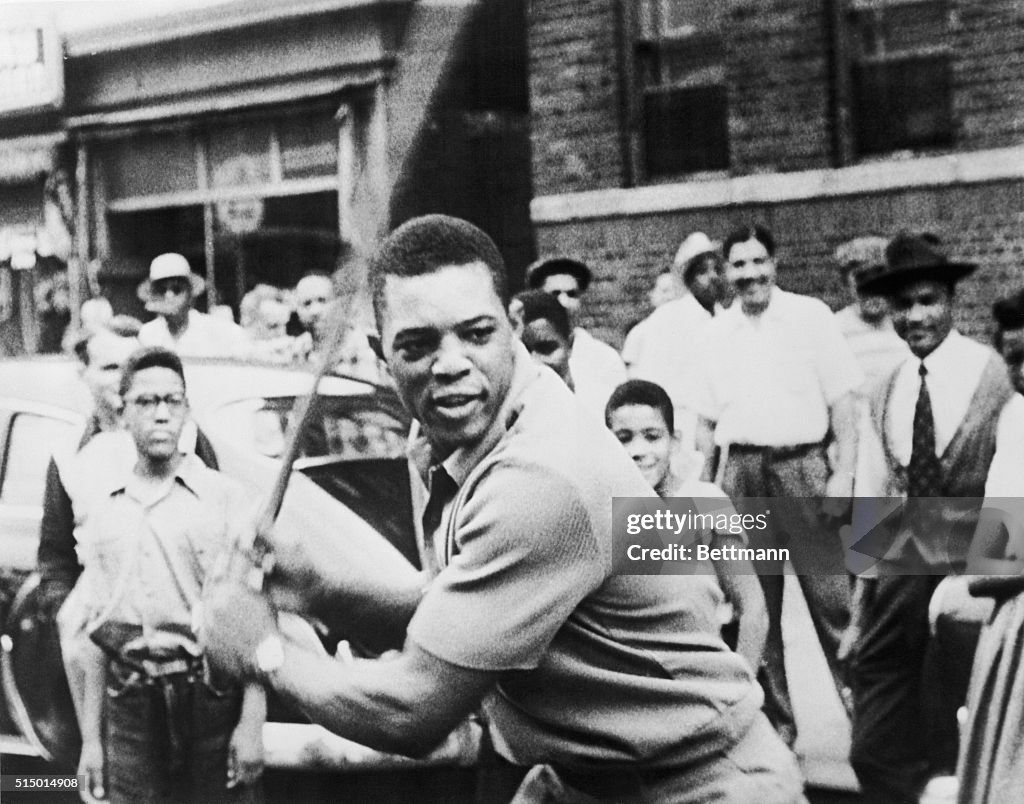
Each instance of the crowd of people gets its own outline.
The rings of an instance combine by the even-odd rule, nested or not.
[[[207,314],[195,309],[196,300],[206,292],[206,281],[192,270],[186,258],[178,253],[163,253],[151,262],[147,278],[139,286],[137,295],[153,318],[145,324],[140,323],[139,340],[144,345],[165,347],[184,357],[234,358],[283,365],[313,365],[321,358],[332,335],[329,312],[338,299],[332,276],[321,273],[309,273],[299,279],[294,288],[283,288],[259,283],[244,295],[239,304],[239,323],[235,322],[232,310],[225,305],[214,305]],[[375,356],[369,342],[367,328],[361,321],[345,321],[339,342],[331,351],[338,372],[375,382],[380,379]],[[101,296],[86,301],[81,310],[81,328],[90,332],[102,327],[115,315],[109,301]],[[66,346],[73,348],[73,341],[80,333],[72,331],[66,336]]]
[[[333,290],[328,277],[306,276],[290,294],[260,286],[242,300],[242,328],[191,308],[202,282],[179,254],[158,256],[141,291],[156,318],[148,325],[103,315],[74,345],[97,409],[79,449],[50,463],[39,557],[44,586],[61,623],[62,647],[85,742],[80,766],[89,796],[113,800],[255,800],[262,763],[258,735],[269,689],[339,735],[381,750],[419,756],[464,719],[481,713],[498,754],[530,769],[513,802],[803,802],[782,633],[784,567],[778,562],[712,562],[697,574],[623,575],[612,571],[614,497],[711,499],[731,510],[753,499],[787,500],[765,531],[706,533],[712,546],[767,547],[788,533],[814,533],[790,557],[854,738],[850,758],[867,803],[916,802],[935,780],[958,777],[961,802],[1000,802],[1024,784],[1016,671],[1022,647],[1020,587],[976,575],[972,593],[995,600],[989,608],[965,605],[968,572],[1019,576],[1023,529],[1008,519],[986,528],[983,500],[1024,497],[1024,291],[995,305],[996,350],[962,334],[954,327],[958,283],[977,267],[951,259],[934,235],[863,236],[841,246],[834,256],[851,304],[835,314],[822,301],[778,288],[775,239],[759,224],[737,228],[718,245],[702,232],[689,234],[651,292],[652,313],[629,331],[621,354],[579,325],[592,274],[585,262],[560,256],[539,260],[527,269],[527,290],[510,297],[504,262],[490,237],[465,221],[434,214],[407,222],[382,242],[369,267],[379,355],[367,356],[361,332],[350,365],[382,366],[414,420],[408,451],[423,572],[352,581],[336,543],[313,534],[256,533],[242,487],[221,477],[208,439],[190,423],[181,358],[218,348],[294,361],[323,348]],[[357,644],[380,645],[382,634],[398,635],[383,656],[340,662],[292,639],[276,618],[281,609],[316,616]],[[848,536],[866,500],[905,500],[869,563],[852,561]],[[250,545],[259,537],[275,552],[272,569],[254,589]],[[304,325],[308,349],[287,332],[293,310]]]

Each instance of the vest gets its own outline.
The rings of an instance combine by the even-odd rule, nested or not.
[[[943,498],[921,501],[916,510],[901,519],[900,530],[885,558],[892,561],[915,560],[914,549],[931,571],[962,572],[984,497],[986,480],[996,449],[996,436],[1000,413],[1014,393],[1002,359],[993,351],[985,367],[962,421],[940,459]],[[895,459],[888,442],[887,418],[889,403],[899,371],[898,367],[876,389],[870,399],[872,421],[882,440],[889,474],[888,496],[905,498],[907,490],[906,468]]]

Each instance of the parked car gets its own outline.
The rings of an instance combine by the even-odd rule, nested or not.
[[[0,753],[35,754],[67,765],[75,761],[78,738],[52,624],[38,612],[35,569],[46,467],[54,450],[74,448],[91,404],[76,375],[76,363],[64,358],[29,358],[0,361],[0,625],[0,664],[5,706],[0,707]],[[412,572],[417,559],[412,528],[411,500],[403,447],[410,422],[393,390],[350,378],[327,376],[322,383],[311,422],[303,438],[295,469],[310,478],[323,492],[301,478],[292,480],[301,501],[282,510],[282,526],[332,528],[364,553],[375,550],[376,561]],[[214,444],[222,470],[265,490],[273,483],[295,399],[311,390],[313,375],[305,371],[218,360],[186,361],[187,389],[195,421]],[[300,767],[306,764],[345,766],[375,755],[308,724],[267,723],[268,762]],[[448,753],[454,761],[474,750],[463,732]],[[374,758],[378,764],[397,763],[397,759]]]

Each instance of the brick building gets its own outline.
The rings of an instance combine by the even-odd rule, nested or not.
[[[891,235],[902,228],[938,233],[952,256],[977,261],[983,268],[963,285],[960,327],[983,338],[989,330],[989,304],[1002,293],[1024,285],[1024,3],[1014,0],[762,0],[545,0],[531,4],[528,22],[534,189],[531,213],[540,253],[565,252],[587,259],[598,275],[587,312],[592,324],[613,342],[620,342],[624,326],[645,312],[644,294],[656,274],[667,267],[682,236],[698,228],[720,239],[736,224],[755,219],[771,227],[779,243],[780,285],[840,305],[841,291],[831,257],[837,243],[861,234]]]

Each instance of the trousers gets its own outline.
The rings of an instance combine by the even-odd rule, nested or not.
[[[729,451],[722,484],[740,513],[744,513],[744,498],[772,498],[769,530],[749,532],[751,548],[791,546],[790,556],[816,632],[841,699],[844,686],[838,653],[842,635],[850,620],[850,586],[837,527],[826,521],[821,512],[828,472],[824,445],[813,444],[785,449],[764,448],[735,445]],[[765,694],[764,712],[789,746],[795,743],[797,731],[786,674],[782,629],[784,569],[779,562],[754,562],[765,597],[768,617],[768,631],[762,667],[758,675]]]
[[[241,786],[229,790],[226,786],[229,742],[241,712],[241,691],[237,688],[219,689],[203,675],[201,662],[184,671],[155,676],[119,661],[110,661],[105,703],[106,726],[105,747],[108,799],[113,804],[188,804],[195,802],[217,804],[256,804],[262,800],[261,785]]]

